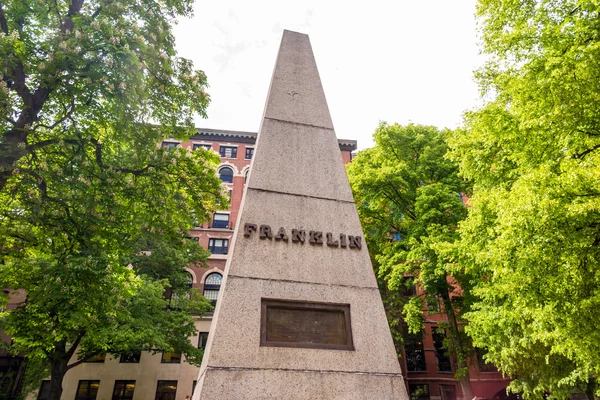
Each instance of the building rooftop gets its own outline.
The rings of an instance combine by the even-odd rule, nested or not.
[[[238,131],[202,128],[197,128],[198,132],[190,138],[193,140],[201,140],[224,141],[233,141],[245,143],[255,143],[257,136],[257,132]],[[338,143],[341,149],[351,151],[357,150],[357,140],[342,139],[338,139]]]

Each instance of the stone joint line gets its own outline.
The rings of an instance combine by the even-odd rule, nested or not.
[[[283,279],[263,278],[228,274],[227,277],[238,278],[243,279],[258,280],[275,282],[294,283],[312,285],[316,285],[332,287],[340,287],[357,289],[380,290],[376,287],[351,285],[333,284],[314,282],[300,281]]]
[[[310,127],[334,131],[334,129],[328,127],[310,124],[303,123],[299,122],[285,120],[274,118],[268,117],[263,118],[265,119],[295,125]]]
[[[284,372],[307,373],[316,373],[337,374],[360,375],[382,376],[397,377],[402,377],[402,374],[398,373],[375,372],[357,371],[320,370],[300,369],[274,368],[262,368],[240,367],[207,366],[205,372],[210,369],[211,370],[236,371],[273,371]]]
[[[247,189],[261,192],[279,194],[293,196],[309,198],[313,199],[322,200],[334,201],[343,203],[356,204],[354,201],[345,200],[330,198],[315,196],[309,195],[284,192],[268,189],[256,188],[252,187],[248,187]]]

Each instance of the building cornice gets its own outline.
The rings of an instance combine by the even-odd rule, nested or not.
[[[202,128],[197,128],[197,133],[192,136],[190,140],[203,140],[221,142],[234,142],[254,144],[256,142],[257,132],[236,131]],[[357,149],[357,140],[342,139],[338,139],[338,143],[341,150],[349,151],[353,151]]]

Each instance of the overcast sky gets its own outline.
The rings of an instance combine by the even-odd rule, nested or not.
[[[206,71],[212,100],[208,110],[209,119],[197,119],[197,127],[249,131],[258,131],[283,28],[309,34],[335,128],[338,138],[356,139],[360,149],[372,146],[371,136],[380,121],[405,124],[411,122],[446,127],[460,126],[463,112],[480,104],[477,87],[473,80],[473,71],[483,62],[478,53],[476,24],[474,18],[475,0],[373,0],[360,2],[323,0],[290,1],[286,0],[196,0],[194,18],[181,20],[175,30],[177,48],[181,56],[192,59],[196,68]]]

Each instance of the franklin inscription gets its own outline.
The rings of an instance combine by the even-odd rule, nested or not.
[[[336,236],[331,232],[327,232],[310,230],[307,236],[307,231],[303,229],[291,229],[291,242],[303,244],[307,241],[312,245],[321,245],[325,244],[330,247],[356,249],[361,251],[362,247],[362,237],[343,234]],[[276,232],[268,225],[259,225],[252,223],[244,223],[244,237],[248,238],[252,237],[253,233],[258,233],[261,240],[271,240],[288,242],[290,237],[284,227],[278,228]]]

